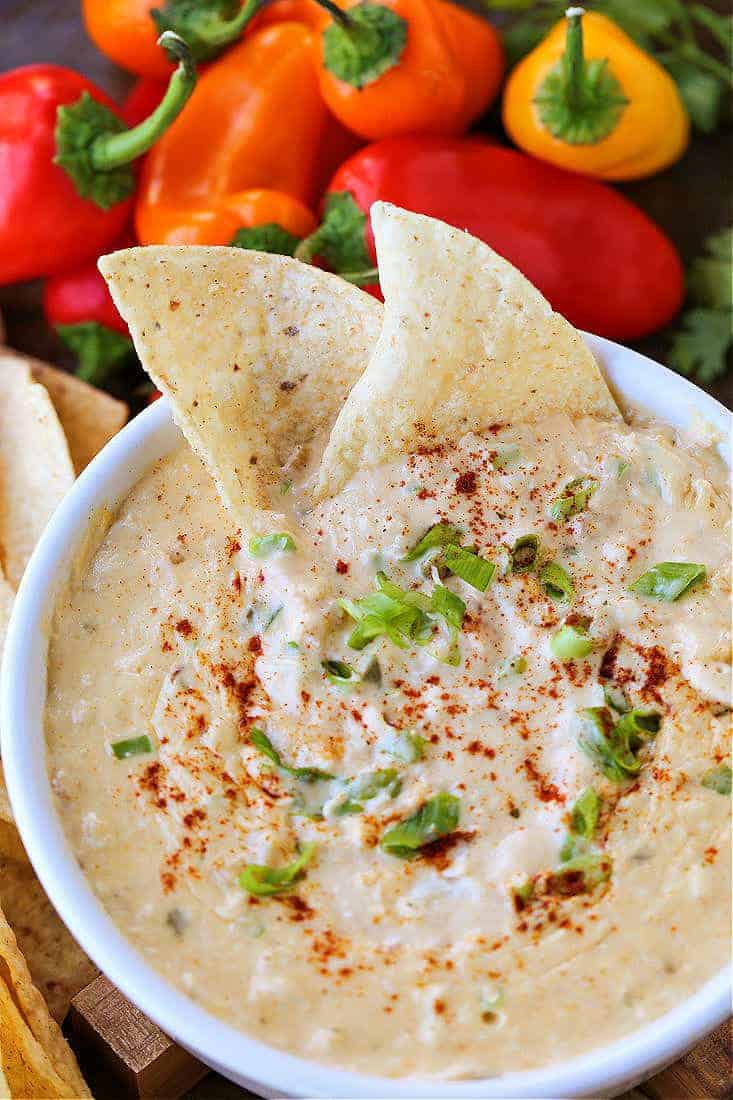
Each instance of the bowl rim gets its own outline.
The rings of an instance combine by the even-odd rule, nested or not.
[[[562,1063],[480,1079],[448,1080],[368,1076],[297,1057],[248,1036],[210,1014],[163,979],[125,939],[92,891],[74,857],[57,816],[45,764],[45,740],[42,720],[46,694],[45,665],[53,606],[93,512],[108,501],[119,503],[145,470],[171,450],[181,438],[166,401],[160,400],[131,421],[86,468],[55,512],[28,565],[17,594],[7,634],[0,687],[0,726],[5,774],[17,825],[34,869],[62,919],[90,957],[123,993],[177,1042],[230,1079],[268,1095],[395,1098],[421,1097],[445,1100],[488,1100],[492,1098],[609,1095],[635,1084],[678,1057],[726,1018],[731,1010],[731,969],[728,965],[674,1009],[627,1036]],[[601,338],[585,335],[614,390],[663,419],[679,425],[696,410],[725,437],[730,437],[732,416],[720,403],[690,382],[636,352]]]

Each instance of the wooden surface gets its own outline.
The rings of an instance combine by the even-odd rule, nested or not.
[[[85,1049],[85,1065],[99,1096],[107,1100],[125,1093],[112,1090],[111,1077],[127,1083],[127,1093],[141,1085],[144,1095],[180,1095],[177,1085],[174,1092],[149,1092],[159,1088],[160,1074],[196,1073],[187,1058],[130,1006],[125,1009],[127,1048],[119,1047],[120,995],[106,984],[84,992],[70,1022],[72,1040]],[[655,219],[675,241],[686,263],[698,254],[706,236],[733,221],[733,194],[731,188],[733,143],[730,131],[707,138],[697,137],[684,159],[660,177],[626,186],[622,189]],[[76,67],[118,98],[130,84],[128,78],[105,60],[85,37],[79,18],[77,0],[0,0],[0,71],[42,60]],[[726,1026],[700,1044],[685,1058],[627,1095],[627,1100],[685,1100],[689,1098],[728,1098],[733,1096],[730,1025]],[[6,321],[10,346],[69,367],[70,359],[43,321],[38,284],[0,288],[0,306]],[[249,1094],[211,1073],[187,1093],[187,1100],[241,1100]],[[662,332],[634,346],[664,363],[668,336]],[[709,389],[718,399],[733,408],[733,376],[728,376]],[[731,10],[727,0],[717,5],[722,12]],[[135,1082],[129,1080],[130,1066],[134,1067]],[[89,1028],[97,1035],[91,1043]]]

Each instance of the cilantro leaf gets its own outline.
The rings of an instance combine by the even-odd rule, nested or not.
[[[680,327],[674,336],[668,355],[668,364],[680,373],[694,378],[704,384],[708,384],[725,374],[729,366],[730,352],[733,345],[733,228],[728,228],[706,239],[705,254],[691,264],[688,275],[688,301],[691,307],[682,315]]]

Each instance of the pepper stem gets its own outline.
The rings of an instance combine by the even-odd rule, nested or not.
[[[591,145],[600,142],[615,129],[628,103],[622,85],[610,69],[608,58],[587,60],[584,53],[582,20],[585,10],[581,7],[571,7],[566,10],[567,27],[564,53],[558,62],[547,73],[534,98],[541,123],[554,137],[571,145]]]
[[[351,19],[346,12],[342,9],[332,0],[315,0],[325,11],[327,11],[338,24],[347,31],[351,29],[353,24]]]
[[[149,150],[158,139],[169,127],[180,113],[196,86],[197,74],[192,55],[187,43],[176,32],[166,31],[158,38],[158,43],[178,65],[171,77],[164,98],[150,116],[133,128],[119,133],[102,133],[92,143],[89,153],[93,169],[100,171],[109,171],[129,163]]]
[[[202,25],[197,31],[199,39],[212,51],[217,51],[236,40],[251,20],[263,6],[264,0],[247,0],[233,19],[211,24],[208,28]]]
[[[576,109],[582,101],[582,85],[585,69],[585,63],[583,41],[582,17],[585,13],[585,9],[581,7],[571,7],[566,10],[567,26],[565,48],[563,59],[563,66],[565,74],[565,87],[568,106]]]

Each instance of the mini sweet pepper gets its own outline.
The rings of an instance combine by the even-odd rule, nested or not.
[[[313,56],[315,47],[314,32],[301,23],[283,22],[252,31],[204,71],[186,110],[147,157],[142,171],[135,212],[137,238],[144,244],[196,239],[188,235],[194,225],[202,226],[225,207],[230,197],[256,188],[285,193],[307,206],[315,197],[320,166],[321,144],[328,124],[327,112],[319,92]]]
[[[53,65],[32,65],[0,75],[0,248],[0,284],[48,275],[100,254],[120,233],[128,220],[137,178],[131,163],[148,149],[184,107],[197,78],[185,42],[171,33],[160,40],[181,58],[163,99],[150,117],[128,130],[114,105],[95,85],[73,71]]]
[[[445,0],[346,0],[338,4],[330,0],[318,0],[326,12],[320,37],[320,84],[323,97],[334,115],[347,127],[363,137],[373,139],[413,132],[461,134],[483,113],[498,91],[505,64],[499,35],[484,18]]]
[[[630,180],[652,175],[680,159],[689,141],[689,119],[673,79],[661,65],[636,45],[610,18],[574,6],[541,43],[516,66],[508,80],[503,97],[503,123],[515,143],[530,154],[572,171],[608,180]]]

